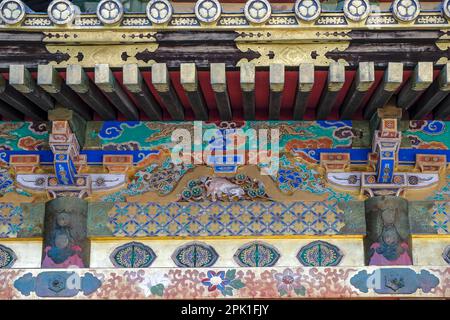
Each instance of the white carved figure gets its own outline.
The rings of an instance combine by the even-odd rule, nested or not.
[[[306,21],[312,21],[318,18],[321,12],[321,6],[319,0],[297,0],[294,6],[295,12],[298,17],[299,18]]]
[[[146,9],[147,15],[147,16],[152,23],[154,23],[159,24],[164,23],[170,20],[173,12],[173,8],[168,0],[151,0],[148,4]]]
[[[198,0],[195,7],[195,12],[197,19],[198,19],[203,22],[210,23],[215,21],[220,17],[221,13],[221,7],[220,3],[216,0]]]
[[[245,191],[240,186],[229,181],[225,178],[217,177],[206,177],[208,178],[203,178],[207,193],[207,197],[211,196],[211,201],[217,201],[217,198],[221,198],[225,194],[229,199],[236,198],[240,199],[244,197]]]
[[[104,23],[107,24],[111,24],[119,22],[122,19],[124,11],[123,7],[120,1],[116,0],[103,0],[98,4],[97,9],[97,15],[100,20]]]
[[[450,0],[445,0],[444,2],[443,0],[442,6],[442,10],[444,14],[447,18],[450,18]]]
[[[397,0],[393,3],[392,8],[392,12],[393,10],[394,15],[398,20],[406,22],[415,20],[419,14],[420,12],[420,5],[418,1],[416,0]]]
[[[344,13],[347,18],[354,21],[360,21],[364,19],[369,15],[370,11],[370,5],[368,1],[369,0],[346,0],[344,4]]]
[[[63,24],[69,24],[75,19],[75,15],[79,13],[79,8],[73,5],[70,1],[66,0],[53,0],[48,7],[48,15],[50,19],[53,23],[62,25]]]
[[[244,9],[244,13],[247,19],[251,22],[258,23],[262,23],[269,19],[271,14],[271,8],[270,3],[266,0],[249,0],[246,4]]]
[[[25,15],[25,7],[23,3],[19,0],[5,0],[7,1],[3,1],[0,5],[0,17],[5,23],[10,24],[15,24],[20,22],[24,19]]]

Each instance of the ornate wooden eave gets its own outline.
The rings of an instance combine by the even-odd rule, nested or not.
[[[116,83],[123,89],[119,98],[112,94],[105,94],[120,119],[226,120],[231,119],[263,120],[268,119],[296,120],[331,119],[370,119],[377,108],[386,105],[391,98],[401,97],[400,104],[413,119],[431,118],[444,119],[449,115],[446,99],[448,89],[445,75],[438,77],[449,58],[449,17],[438,3],[424,3],[422,11],[416,9],[409,18],[383,3],[379,12],[366,12],[359,16],[352,15],[348,10],[333,12],[323,11],[313,17],[306,17],[295,11],[296,4],[274,4],[270,15],[263,21],[254,21],[239,3],[229,6],[214,21],[208,22],[198,14],[175,5],[170,16],[163,21],[152,19],[149,13],[120,13],[120,18],[109,24],[100,14],[74,13],[62,23],[47,13],[35,13],[25,10],[18,18],[10,20],[3,14],[0,20],[0,69],[4,78],[23,95],[28,90],[19,82],[9,81],[9,71],[18,64],[40,86],[39,73],[53,72],[52,68],[37,70],[41,64],[55,67],[64,84],[68,70],[72,65],[81,66],[97,92],[103,92]],[[34,112],[26,112],[14,102],[11,110],[4,106],[2,113],[5,119],[29,117],[36,119],[45,118],[37,108]],[[86,109],[85,119],[115,119],[111,112],[98,109],[98,103],[85,103],[74,110]],[[94,67],[105,62],[113,73],[110,84],[95,83],[96,73],[107,72]],[[76,100],[81,90],[68,83],[56,102]],[[124,84],[123,68],[129,68],[129,64],[139,67],[133,75],[136,79]],[[225,71],[217,84],[213,83],[210,69]],[[138,96],[145,91],[144,100],[155,106],[153,111],[146,110]],[[282,69],[285,75],[281,82],[274,78]],[[128,111],[114,103],[117,99],[128,106]],[[91,98],[99,101],[105,99],[95,93]],[[151,77],[155,67],[162,76]],[[337,62],[346,69],[332,67]],[[252,103],[252,94],[260,98]],[[194,68],[182,64],[195,63]],[[359,79],[363,73],[367,76],[365,80]],[[445,0],[443,9],[449,5]]]

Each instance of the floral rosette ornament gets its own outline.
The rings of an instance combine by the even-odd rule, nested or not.
[[[291,269],[287,268],[281,273],[274,273],[274,277],[277,282],[277,289],[281,295],[279,296],[289,295],[293,292],[298,296],[305,296],[306,292],[306,288],[300,283],[300,275],[294,273]]]
[[[208,291],[212,292],[217,290],[221,292],[223,296],[233,296],[233,289],[237,290],[242,288],[246,285],[239,279],[236,279],[236,269],[231,269],[226,272],[222,271],[215,272],[215,271],[207,271],[207,277],[201,280],[202,284],[208,287]]]

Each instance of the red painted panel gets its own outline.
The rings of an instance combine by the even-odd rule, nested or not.
[[[190,121],[195,120],[194,114],[191,106],[182,86],[180,80],[180,72],[178,71],[171,71],[169,72],[172,84],[179,98],[181,103],[183,106],[185,113],[185,119],[186,121]]]
[[[349,71],[345,71],[345,81],[343,86],[339,92],[334,105],[329,116],[326,118],[329,120],[339,120],[339,112],[340,108],[351,85],[356,72],[353,70]]]
[[[321,93],[326,83],[328,74],[328,71],[324,71],[320,70],[322,71],[315,71],[314,75],[315,79],[315,82],[313,86],[312,91],[309,97],[307,106],[304,117],[305,120],[314,120],[315,118],[317,104],[318,104],[320,99]]]
[[[144,80],[151,92],[153,96],[158,103],[161,107],[163,112],[163,120],[171,120],[171,117],[166,108],[160,97],[151,82],[151,72],[149,71],[142,71],[141,74]]]
[[[269,71],[257,71],[255,79],[255,100],[256,120],[267,120],[268,116],[269,92]]]
[[[243,118],[242,95],[240,85],[240,71],[228,71],[226,75],[227,79],[227,87],[230,99],[231,109],[232,109],[233,119],[240,121],[244,119]]]
[[[219,118],[217,109],[216,104],[214,92],[210,83],[210,76],[209,71],[198,71],[198,80],[205,99],[205,103],[207,104],[209,112],[209,118],[211,121],[218,120]]]
[[[374,93],[376,89],[382,80],[384,75],[384,70],[375,70],[375,79],[374,83],[369,89],[365,95],[359,108],[355,113],[353,116],[353,120],[363,120],[363,112],[366,105],[367,104]]]
[[[280,114],[280,120],[292,120],[293,111],[293,107],[295,102],[296,93],[297,89],[298,77],[299,71],[285,71],[285,83],[283,92],[282,99]]]

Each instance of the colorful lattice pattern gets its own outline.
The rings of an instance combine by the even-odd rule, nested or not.
[[[290,203],[241,201],[233,203],[220,202],[206,203],[194,203],[196,202],[163,204],[155,203],[116,203],[109,212],[109,221],[108,225],[114,236],[134,237],[147,236],[228,236],[259,235],[309,235],[338,234],[345,224],[343,210],[337,207],[337,202],[294,202]]]
[[[23,221],[23,212],[22,207],[17,205],[13,203],[0,203],[0,238],[12,238],[17,237],[17,234],[21,228]]]
[[[432,220],[433,227],[436,229],[437,233],[442,234],[448,234],[450,230],[449,231],[450,221],[449,223],[450,218],[449,213],[450,215],[450,202],[438,202],[436,203],[435,203],[431,210]]]

